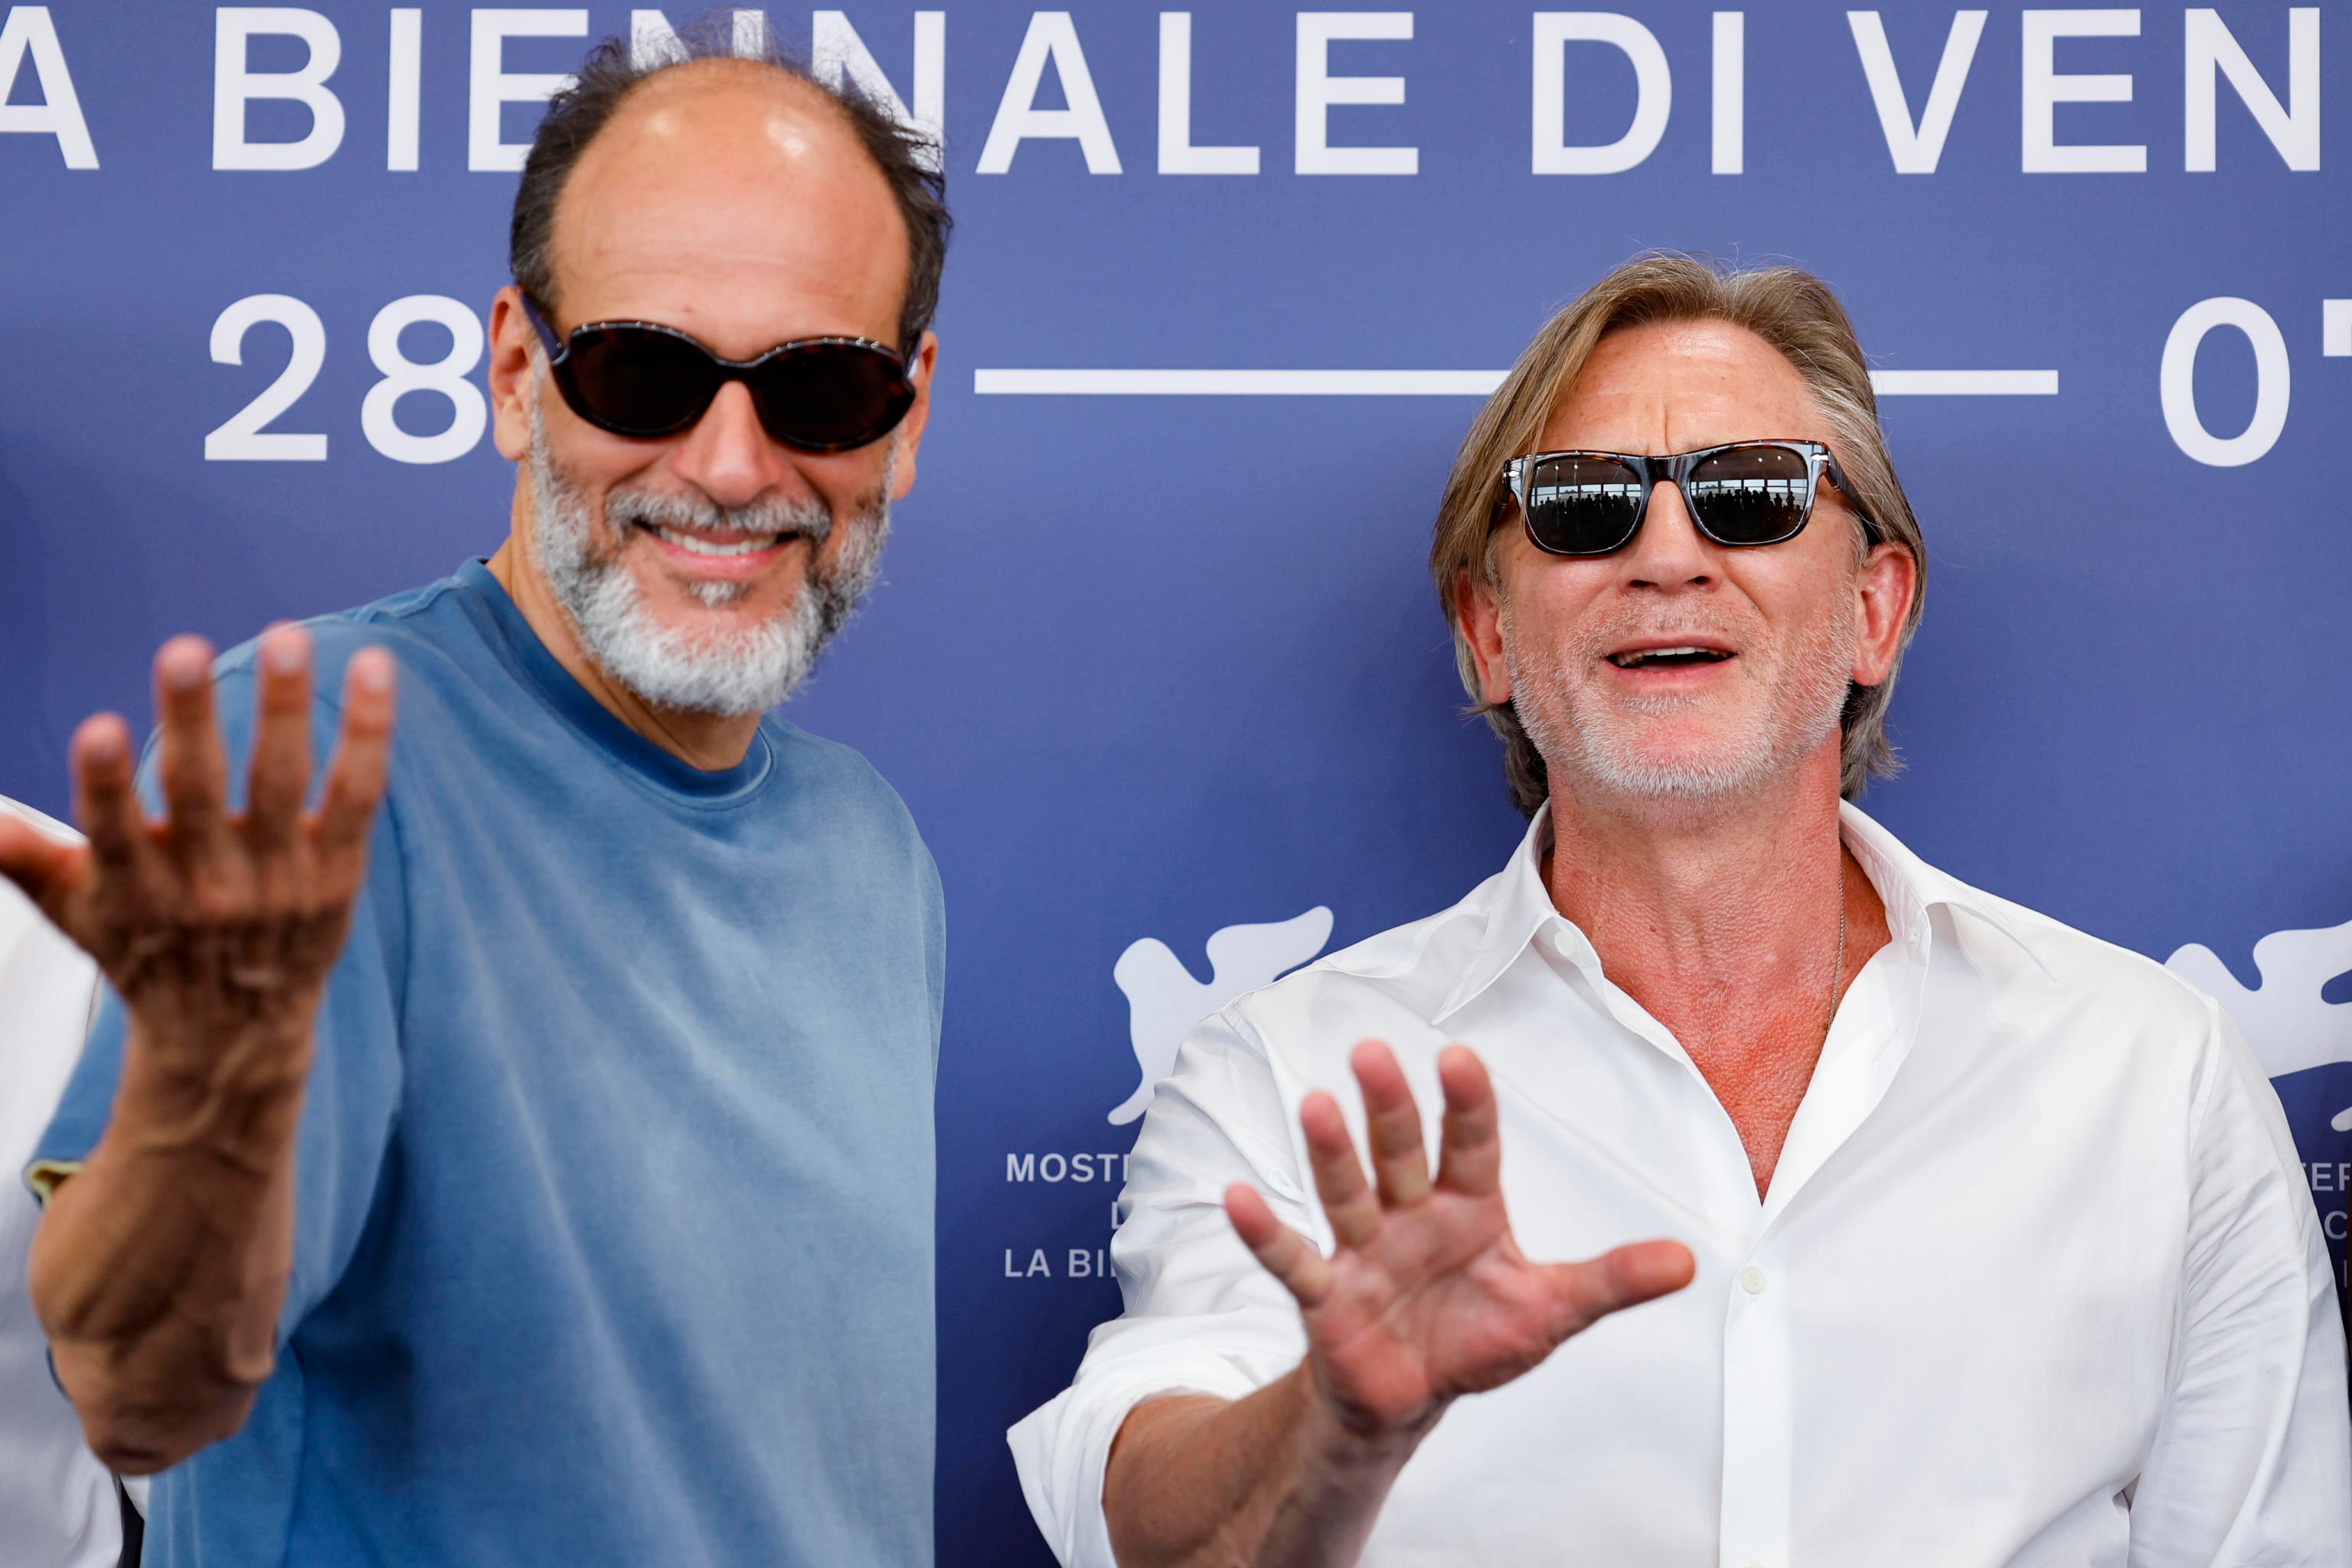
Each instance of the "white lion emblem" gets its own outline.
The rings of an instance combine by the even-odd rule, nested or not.
[[[1207,984],[1200,983],[1165,943],[1150,937],[1131,943],[1116,962],[1112,976],[1129,1004],[1131,1045],[1142,1076],[1138,1089],[1108,1117],[1112,1124],[1124,1124],[1140,1117],[1160,1081],[1172,1070],[1182,1039],[1197,1023],[1229,1002],[1317,956],[1328,940],[1334,921],[1331,910],[1320,906],[1279,923],[1227,926],[1209,936],[1205,947],[1213,975]]]
[[[2277,931],[2257,941],[2252,953],[2263,983],[2257,989],[2245,989],[2210,949],[2195,942],[2179,948],[2167,962],[2167,967],[2214,997],[2239,1026],[2269,1076],[2274,1079],[2315,1068],[2352,1060],[2352,1003],[2327,1003],[2320,993],[2328,981],[2352,969],[2352,921],[2331,928]],[[2333,1118],[2335,1131],[2352,1131],[2352,1108]]]

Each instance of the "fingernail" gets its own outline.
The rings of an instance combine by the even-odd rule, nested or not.
[[[268,668],[274,673],[287,675],[299,673],[304,663],[304,651],[299,638],[287,636],[272,637],[264,643],[262,653]]]
[[[391,683],[391,671],[388,658],[378,657],[362,657],[355,659],[352,667],[352,677],[360,689],[372,694],[381,693],[389,689]]]
[[[119,760],[121,752],[121,736],[112,730],[105,730],[92,736],[86,745],[86,755],[91,763],[110,763]]]

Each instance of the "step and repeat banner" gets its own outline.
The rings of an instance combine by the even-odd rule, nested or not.
[[[1927,616],[1893,710],[1908,771],[1865,803],[1933,862],[2174,967],[2221,998],[2275,1077],[2340,1270],[2352,1157],[2352,12],[2343,5],[1852,10],[1813,2],[1551,12],[1481,0],[1410,10],[1295,11],[1255,0],[1054,9],[952,0],[740,15],[939,127],[958,229],[945,284],[938,413],[877,595],[791,715],[866,752],[905,795],[940,860],[950,917],[949,1014],[940,1083],[940,1561],[1042,1563],[1001,1432],[1066,1383],[1091,1325],[1118,1310],[1105,1256],[1135,1120],[1191,1021],[1319,952],[1448,904],[1504,861],[1519,831],[1485,725],[1467,720],[1423,562],[1442,476],[1478,401],[1543,318],[1610,266],[1647,247],[1803,262],[1839,287],[1882,374],[1886,424],[1932,552]],[[511,477],[484,437],[483,316],[503,273],[508,203],[538,105],[595,37],[667,23],[644,9],[59,0],[0,12],[0,790],[63,816],[70,728],[101,706],[144,718],[151,650],[183,629],[222,642],[439,576],[503,537]]]

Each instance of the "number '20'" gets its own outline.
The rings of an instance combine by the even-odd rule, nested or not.
[[[362,429],[372,447],[387,458],[410,464],[442,464],[461,457],[477,446],[488,424],[484,394],[468,378],[482,358],[486,337],[480,321],[467,306],[445,295],[419,294],[395,300],[375,314],[367,336],[369,355],[383,378],[371,387],[362,405]],[[300,299],[282,294],[257,294],[238,300],[221,313],[211,329],[210,353],[215,363],[242,364],[245,337],[263,321],[283,326],[291,338],[291,351],[285,368],[269,385],[205,438],[207,461],[322,461],[327,458],[328,436],[270,429],[308,390],[325,361],[326,331],[317,312]],[[444,398],[451,410],[446,429],[422,436],[407,433],[394,420],[394,407],[404,397],[425,394]],[[401,335],[407,327],[425,323],[440,326],[451,338],[447,355],[428,364],[411,361],[401,351]]]

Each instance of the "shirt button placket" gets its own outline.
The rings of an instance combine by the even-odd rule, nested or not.
[[[1723,1483],[1718,1561],[1722,1568],[1789,1568],[1792,1488],[1793,1373],[1786,1302],[1763,1265],[1750,1261],[1737,1272],[1727,1304],[1724,1347]]]

